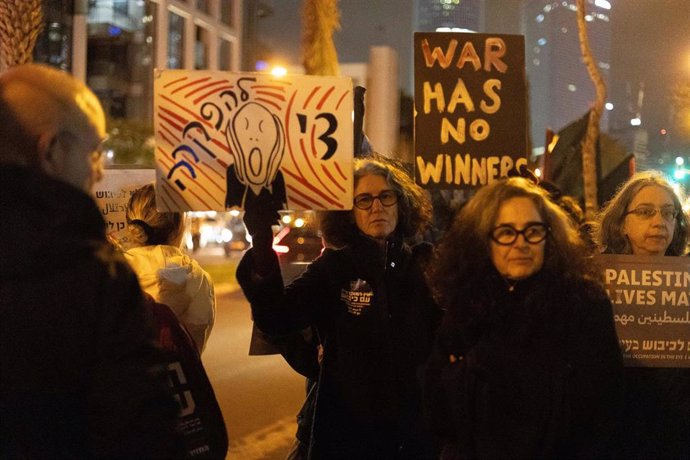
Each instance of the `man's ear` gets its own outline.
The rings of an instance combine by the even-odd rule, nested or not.
[[[39,136],[36,147],[37,151],[39,164],[42,170],[50,175],[55,174],[59,169],[59,165],[61,161],[61,152],[57,151],[63,148],[59,144],[58,133],[55,131],[46,131]]]

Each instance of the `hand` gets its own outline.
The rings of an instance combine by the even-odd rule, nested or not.
[[[283,204],[279,198],[275,197],[266,190],[262,190],[262,193],[256,199],[249,201],[246,205],[245,212],[243,219],[248,232],[253,239],[258,236],[260,237],[267,234],[272,236],[272,226],[278,223],[279,217],[278,210],[283,209]]]

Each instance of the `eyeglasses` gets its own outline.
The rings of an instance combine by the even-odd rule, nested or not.
[[[656,212],[660,213],[663,219],[668,222],[673,222],[678,215],[678,211],[674,207],[670,206],[659,208],[652,206],[640,206],[630,211],[627,211],[624,215],[632,214],[641,219],[642,220],[650,220],[658,213]]]
[[[397,203],[398,199],[397,193],[392,190],[384,190],[378,195],[374,196],[368,193],[357,195],[354,199],[354,206],[362,210],[367,210],[371,208],[375,200],[378,199],[383,206],[388,207],[393,205]]]
[[[491,239],[498,244],[508,246],[514,244],[517,240],[519,235],[522,235],[526,242],[530,244],[537,244],[545,240],[549,231],[549,227],[542,223],[534,223],[527,225],[523,230],[518,230],[512,226],[506,224],[498,226],[491,231],[490,236]]]

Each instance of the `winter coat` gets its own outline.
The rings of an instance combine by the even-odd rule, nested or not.
[[[215,299],[213,283],[208,273],[201,268],[197,262],[182,252],[179,248],[165,245],[154,245],[132,248],[125,253],[125,257],[136,273],[142,289],[157,301],[170,307],[191,334],[199,351],[203,351],[215,320]]]
[[[52,179],[35,170],[0,164],[0,213],[2,220],[0,235],[0,417],[0,458],[172,458],[180,453],[178,439],[174,432],[179,407],[167,389],[160,350],[154,346],[153,331],[136,277],[127,264],[106,242],[104,221],[90,196],[63,182]]]
[[[428,243],[410,247],[396,240],[389,241],[384,252],[374,240],[362,236],[344,249],[326,251],[307,268],[303,274],[284,289],[276,257],[274,270],[262,279],[253,273],[252,249],[244,256],[237,270],[237,278],[251,306],[254,319],[260,329],[270,335],[280,336],[297,332],[314,324],[324,347],[323,367],[319,384],[312,438],[312,459],[427,458],[431,446],[421,416],[420,368],[428,357],[440,312],[431,299],[422,274],[422,266],[431,253]]]
[[[481,285],[468,287],[462,308],[451,309],[446,313],[426,373],[424,393],[425,407],[434,431],[444,445],[442,458],[452,459],[513,458],[599,458],[614,455],[613,437],[619,409],[622,360],[614,327],[611,304],[602,288],[585,281],[570,281],[540,273],[516,284],[513,291],[496,271],[492,270]]]

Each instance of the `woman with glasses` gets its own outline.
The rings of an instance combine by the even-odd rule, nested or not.
[[[690,228],[688,217],[682,210],[680,199],[667,179],[658,171],[646,171],[634,175],[625,183],[603,209],[599,216],[595,237],[602,252],[613,254],[629,254],[645,256],[681,256],[686,254]],[[671,368],[627,367],[624,372],[625,400],[621,426],[623,437],[621,456],[625,458],[677,458],[690,459],[690,368]]]
[[[270,245],[270,226],[276,218],[275,211],[263,215],[251,210],[246,211],[245,222],[255,245],[243,258],[237,270],[237,277],[252,308],[253,317],[259,329],[271,336],[284,337],[310,326],[315,327],[323,348],[312,429],[310,459],[417,459],[432,458],[430,437],[424,428],[421,413],[420,369],[427,359],[440,314],[426,286],[422,268],[432,253],[429,244],[408,245],[405,240],[419,234],[429,221],[431,212],[429,201],[423,190],[413,183],[405,171],[391,164],[371,159],[356,159],[354,171],[354,198],[352,211],[326,212],[321,221],[323,236],[335,249],[328,249],[308,267],[303,275],[284,288],[277,258]]]
[[[599,217],[595,237],[602,251],[606,253],[619,254],[658,255],[678,256],[686,253],[690,226],[687,215],[683,213],[680,201],[669,182],[657,171],[646,171],[635,175],[625,183],[603,209]]]
[[[614,429],[622,364],[613,322],[611,305],[599,280],[585,256],[586,250],[572,222],[560,208],[548,199],[545,191],[526,179],[516,177],[498,181],[479,190],[462,209],[437,249],[429,274],[429,282],[439,303],[446,311],[427,370],[424,399],[432,428],[444,445],[441,458],[597,458],[612,453],[610,436]]]

